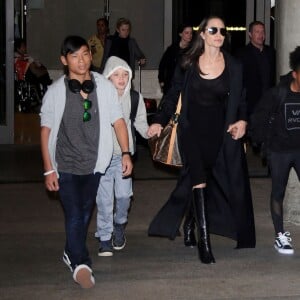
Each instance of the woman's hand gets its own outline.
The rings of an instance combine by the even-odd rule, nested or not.
[[[151,137],[156,136],[154,135],[160,136],[161,131],[163,128],[160,124],[156,123],[155,123],[153,124],[152,124],[149,128],[147,132],[148,137]]]
[[[243,120],[240,120],[235,123],[230,125],[229,126],[227,132],[230,133],[230,134],[234,140],[237,140],[241,138],[245,135],[246,132],[247,122]]]

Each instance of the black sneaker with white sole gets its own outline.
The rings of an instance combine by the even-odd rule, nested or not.
[[[293,254],[294,252],[294,250],[290,242],[292,241],[291,237],[290,236],[290,232],[286,232],[282,233],[280,231],[275,239],[275,241],[274,246],[277,251],[282,254]]]
[[[115,250],[121,250],[125,247],[126,243],[125,228],[125,224],[114,224],[113,238],[112,243],[114,251]]]
[[[113,251],[112,240],[110,239],[111,240],[104,241],[100,241],[100,247],[98,252],[98,256],[104,257],[108,257],[113,256]]]

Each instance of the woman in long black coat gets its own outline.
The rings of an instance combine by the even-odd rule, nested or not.
[[[149,128],[149,136],[160,134],[161,129],[168,121],[175,110],[179,93],[182,93],[182,109],[179,121],[179,136],[184,165],[178,184],[168,201],[151,223],[149,229],[149,235],[165,236],[167,231],[170,238],[174,238],[177,232],[188,203],[192,199],[198,234],[198,247],[200,260],[204,263],[214,263],[215,260],[211,250],[209,232],[226,236],[237,240],[237,248],[255,247],[255,230],[251,192],[245,155],[241,139],[246,131],[247,117],[246,106],[242,82],[242,67],[231,55],[221,50],[226,34],[226,30],[223,20],[217,17],[210,17],[202,21],[195,41],[183,61],[183,68],[178,67],[175,73],[171,89],[167,95],[163,110],[155,119],[155,123]]]

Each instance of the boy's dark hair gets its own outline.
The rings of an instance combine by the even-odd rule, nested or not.
[[[297,46],[294,51],[290,53],[289,58],[289,63],[290,67],[293,71],[297,71],[300,70],[300,46]]]
[[[255,20],[256,21],[254,21],[249,24],[248,31],[251,32],[252,32],[254,26],[259,25],[263,26],[264,28],[265,26],[265,24],[263,22]]]
[[[64,40],[61,47],[61,55],[65,57],[67,56],[67,54],[76,52],[78,50],[83,46],[87,46],[88,50],[89,48],[89,46],[86,40],[83,38],[79,36],[75,36],[75,35],[73,36],[67,36]]]

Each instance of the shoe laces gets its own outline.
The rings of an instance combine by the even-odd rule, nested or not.
[[[63,255],[65,260],[69,265],[71,265],[71,262],[66,252],[65,251]]]
[[[278,238],[280,242],[283,246],[288,245],[290,245],[290,243],[292,240],[292,238],[290,236],[290,232],[285,232],[283,233],[279,233],[277,238]]]

